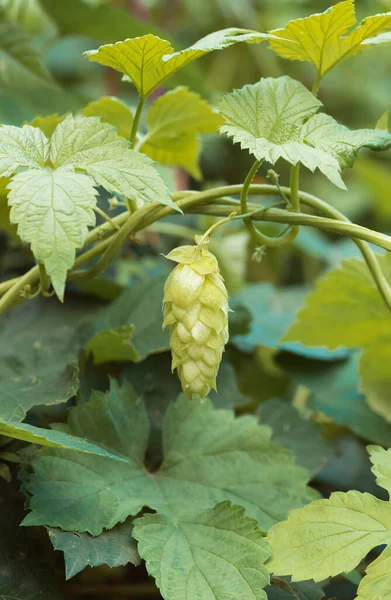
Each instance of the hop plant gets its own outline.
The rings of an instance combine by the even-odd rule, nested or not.
[[[192,399],[197,397],[206,398],[211,388],[216,390],[216,379],[223,352],[228,339],[228,295],[218,265],[216,257],[207,249],[207,243],[201,239],[197,246],[186,246],[178,247],[168,254],[167,258],[178,263],[166,281],[163,300],[164,312],[163,327],[170,326],[170,343],[172,354],[172,370],[176,369],[184,392]]]

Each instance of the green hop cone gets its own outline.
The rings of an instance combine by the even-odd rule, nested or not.
[[[176,369],[184,392],[192,399],[197,397],[206,398],[211,388],[216,389],[216,378],[224,349],[228,339],[228,295],[215,257],[207,248],[205,243],[197,246],[186,246],[178,247],[168,254],[167,258],[179,263],[166,280],[164,295],[164,320],[163,327],[170,326],[170,343],[172,354],[172,370]]]

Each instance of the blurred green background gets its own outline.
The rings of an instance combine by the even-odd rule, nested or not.
[[[229,231],[216,230],[211,248],[217,256],[236,310],[231,323],[234,341],[226,354],[235,369],[238,385],[248,410],[255,410],[260,402],[276,397],[292,401],[305,415],[308,388],[313,395],[313,421],[320,420],[316,410],[333,417],[334,425],[321,423],[327,438],[333,439],[334,457],[316,479],[316,486],[327,494],[332,490],[353,488],[381,494],[370,473],[362,439],[391,445],[391,426],[365,408],[365,401],[357,390],[358,375],[356,357],[340,353],[323,353],[284,348],[278,342],[315,278],[344,258],[358,255],[351,241],[304,228],[292,247],[269,250],[258,263],[250,259],[254,251],[239,221]],[[129,37],[153,33],[171,41],[175,50],[186,47],[210,32],[227,27],[249,28],[264,31],[286,26],[287,21],[325,10],[331,2],[316,0],[0,0],[0,123],[19,125],[36,117],[79,110],[102,95],[117,95],[134,107],[137,101],[133,86],[122,82],[120,74],[88,61],[82,56],[84,51]],[[319,96],[328,114],[349,127],[373,128],[381,115],[391,107],[391,47],[373,48],[345,62],[323,80]],[[214,105],[223,93],[270,76],[290,75],[311,88],[315,75],[312,65],[279,59],[265,44],[255,45],[238,44],[193,63],[167,82],[167,86],[187,85]],[[373,154],[362,152],[353,171],[345,173],[348,192],[335,188],[321,175],[302,171],[301,188],[313,193],[337,207],[355,222],[386,233],[391,232],[391,153]],[[217,135],[204,136],[201,164],[204,178],[198,183],[180,170],[164,168],[164,174],[171,187],[201,189],[217,184],[242,182],[251,163],[249,155]],[[67,588],[68,597],[115,598],[157,597],[155,587],[130,567],[110,572],[104,569],[88,570]],[[136,248],[130,245],[109,272],[114,288],[106,288],[107,298],[116,296],[117,285],[125,287],[134,280],[168,272],[168,265],[158,254],[177,244],[178,238],[159,239],[151,232]],[[14,238],[0,236],[2,278],[23,273],[31,262],[31,254]],[[391,9],[391,0],[356,0],[357,19]],[[354,599],[354,584],[341,578],[327,589],[327,596],[345,600]],[[212,222],[208,217],[173,217],[172,222],[203,230]],[[278,163],[282,182],[287,183],[288,171]],[[92,285],[86,292],[102,297],[100,287]],[[259,175],[259,181],[266,181],[267,166]],[[246,331],[246,317],[253,322],[251,332]],[[271,225],[263,227],[269,234],[278,230]],[[152,358],[142,365],[155,369]],[[24,48],[33,48],[39,61]],[[103,583],[102,594],[96,595],[96,588]],[[345,413],[337,412],[344,401]],[[139,578],[143,596],[138,596]],[[0,221],[4,204],[0,204]]]

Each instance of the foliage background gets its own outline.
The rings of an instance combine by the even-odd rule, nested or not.
[[[292,247],[269,250],[259,263],[251,260],[253,250],[240,224],[231,227],[229,235],[216,231],[211,249],[217,254],[232,299],[231,340],[223,365],[217,404],[235,407],[238,413],[253,412],[273,428],[274,438],[294,451],[299,464],[310,469],[315,487],[327,496],[331,491],[354,489],[371,492],[384,499],[384,492],[375,485],[365,450],[366,441],[391,445],[391,426],[367,407],[365,398],[358,390],[357,355],[342,348],[333,352],[279,342],[316,277],[342,260],[358,254],[352,242],[305,228]],[[321,0],[124,0],[100,1],[88,0],[21,0],[12,13],[6,0],[0,6],[27,33],[51,76],[43,77],[10,57],[0,35],[0,123],[19,125],[38,116],[77,110],[103,95],[117,95],[133,106],[136,101],[132,86],[121,83],[119,74],[84,60],[82,53],[101,44],[151,32],[173,41],[175,49],[185,47],[214,30],[232,26],[267,30],[284,26],[288,20],[324,10],[330,4]],[[180,392],[176,379],[170,375],[168,352],[155,356],[157,335],[162,349],[168,345],[160,330],[159,298],[153,291],[154,282],[163,280],[170,268],[159,254],[178,244],[178,237],[152,230],[134,243],[128,243],[123,253],[101,280],[83,288],[71,288],[63,308],[53,299],[48,310],[35,300],[12,312],[3,323],[0,346],[6,357],[19,357],[21,368],[37,369],[36,358],[29,350],[38,334],[48,352],[39,367],[40,387],[26,409],[53,394],[53,380],[59,395],[64,366],[78,358],[80,330],[76,325],[86,317],[93,319],[97,311],[128,289],[131,298],[134,285],[141,285],[151,300],[150,312],[157,318],[145,326],[150,339],[133,340],[143,361],[138,364],[115,363],[97,367],[83,355],[79,359],[82,398],[90,388],[107,390],[108,374],[127,378],[146,401],[158,432],[164,407]],[[387,46],[361,54],[346,62],[325,79],[319,96],[332,116],[350,127],[373,127],[381,114],[391,106],[391,50]],[[214,104],[222,93],[269,76],[291,75],[311,87],[315,73],[308,64],[280,60],[264,45],[242,45],[215,53],[190,66],[170,81],[169,85],[187,85]],[[303,174],[301,187],[327,200],[356,222],[389,234],[391,230],[391,157],[390,152],[379,155],[362,153],[354,170],[345,176],[349,192],[338,191],[321,176]],[[88,569],[63,586],[44,577],[49,587],[46,598],[160,598],[155,586],[142,568],[127,567]],[[178,169],[162,169],[171,188],[203,189],[217,182],[237,183],[244,180],[251,158],[228,141],[212,135],[204,137],[201,164],[204,181],[195,181]],[[21,274],[31,266],[31,255],[14,237],[2,196],[0,207],[0,270],[3,279]],[[52,550],[45,531],[35,530],[26,533],[27,543],[48,565],[56,580],[63,581],[63,555]],[[360,572],[339,578],[323,587],[327,598],[353,599]],[[143,323],[146,311],[132,311],[125,300],[106,317],[112,327]],[[29,411],[28,418],[32,425],[64,420],[66,408],[60,405]],[[390,1],[357,0],[357,17],[391,9]],[[188,216],[169,219],[171,223],[203,231],[212,222],[210,218]],[[0,475],[15,482],[15,468],[7,462],[0,463]],[[9,509],[2,505],[1,526],[6,528]],[[318,598],[313,591],[296,598]],[[160,459],[152,452],[151,463]],[[291,596],[282,592],[275,599]],[[281,170],[283,182],[289,174]],[[268,233],[277,229],[264,226]],[[102,195],[102,207],[108,198]],[[8,360],[3,375],[7,376]]]

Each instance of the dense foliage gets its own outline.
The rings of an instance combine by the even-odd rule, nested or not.
[[[201,600],[386,600],[391,598],[391,373],[391,250],[389,90],[391,27],[391,3],[342,1],[328,8],[322,2],[198,1],[0,0],[1,57],[0,138],[0,328],[0,599],[150,598]]]

